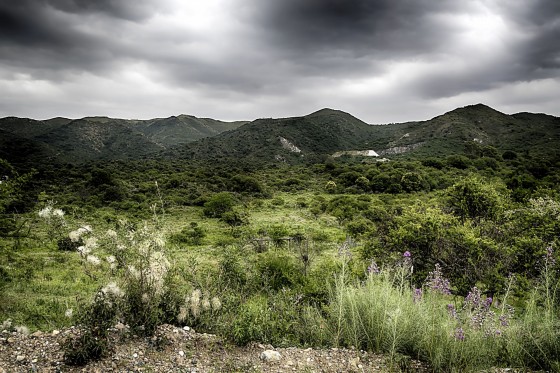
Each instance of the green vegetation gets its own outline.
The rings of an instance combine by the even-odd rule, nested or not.
[[[501,367],[559,371],[560,341],[559,246],[560,228],[560,158],[552,151],[544,157],[504,144],[496,146],[461,140],[465,154],[446,153],[443,142],[422,157],[396,156],[386,163],[351,157],[325,158],[332,149],[352,148],[360,144],[343,136],[340,115],[348,131],[365,139],[364,124],[336,111],[324,110],[299,119],[261,120],[263,137],[272,121],[289,132],[270,132],[271,147],[243,143],[233,148],[221,148],[236,132],[225,132],[216,140],[204,140],[177,153],[192,156],[190,161],[171,156],[156,160],[114,160],[92,164],[37,164],[33,171],[25,163],[0,161],[0,321],[12,319],[3,326],[48,330],[78,324],[81,334],[64,345],[66,363],[80,365],[111,353],[112,346],[106,330],[120,322],[134,335],[151,336],[160,324],[190,325],[201,331],[216,333],[239,345],[255,341],[281,346],[348,346],[387,353],[396,369],[405,369],[409,357],[425,361],[434,371],[468,371]],[[528,115],[505,116],[479,107],[458,110],[432,120],[448,131],[451,118],[455,127],[465,129],[486,112],[489,124],[511,119],[513,129]],[[270,164],[267,157],[276,155],[277,136],[299,135],[298,126],[308,127],[298,146],[318,151],[310,157],[295,153]],[[378,129],[386,142],[405,125]],[[326,142],[317,145],[317,125],[325,123]],[[221,149],[197,161],[199,149]],[[227,154],[237,157],[236,161],[206,162]],[[426,123],[410,123],[401,136],[413,128],[424,131]],[[417,141],[411,131],[402,141]],[[58,128],[68,122],[61,120],[51,125]],[[551,119],[540,117],[537,127]]]

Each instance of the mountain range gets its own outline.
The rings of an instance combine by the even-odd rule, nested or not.
[[[129,120],[104,117],[89,117],[73,120],[59,117],[41,121],[25,118],[8,117],[0,119],[0,157],[16,164],[44,162],[55,163],[79,163],[120,159],[171,158],[209,162],[224,160],[242,160],[264,162],[294,162],[322,160],[329,156],[354,155],[376,155],[389,158],[397,156],[417,157],[440,156],[465,153],[469,146],[491,147],[500,152],[508,150],[540,157],[557,151],[560,147],[560,118],[551,115],[530,113],[504,114],[481,103],[456,109],[426,121],[373,125],[368,124],[345,112],[329,109],[323,109],[305,116],[285,118],[263,118],[252,121],[227,122],[206,118],[183,115],[146,120]]]

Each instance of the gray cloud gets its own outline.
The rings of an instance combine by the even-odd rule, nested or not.
[[[402,1],[386,0],[284,0],[286,1],[269,2],[256,13],[258,20],[263,28],[268,30],[269,37],[275,42],[287,48],[292,48],[301,53],[312,53],[324,50],[350,50],[357,56],[374,56],[378,58],[391,58],[426,53],[443,46],[446,40],[444,27],[435,20],[434,16],[442,13],[459,11],[458,2],[453,1],[407,0]]]
[[[422,107],[440,109],[434,102],[464,96],[468,93],[508,92],[500,88],[524,82],[557,81],[560,75],[560,3],[556,0],[471,0],[462,2],[453,0],[230,0],[226,1],[210,0],[203,5],[178,0],[102,1],[70,0],[20,0],[11,4],[0,0],[0,90],[23,78],[29,87],[44,81],[62,91],[63,85],[72,86],[72,95],[79,95],[80,89],[88,99],[74,104],[86,108],[89,102],[99,102],[99,110],[121,106],[134,118],[134,102],[150,102],[166,96],[164,107],[173,102],[170,114],[201,108],[215,111],[225,119],[243,119],[257,116],[288,115],[293,110],[304,115],[307,105],[311,111],[326,105],[364,114],[369,122],[381,122],[376,113],[388,116],[392,100],[405,107],[404,97],[419,114]],[[38,111],[42,104],[46,111],[64,107],[62,98],[46,97],[39,89],[26,95]],[[18,107],[15,94],[0,107],[0,116],[13,114],[5,103]],[[211,7],[211,11],[196,13],[197,7]],[[524,96],[518,95],[514,99],[518,107]],[[554,92],[556,85],[549,85],[546,92]],[[142,89],[148,85],[158,94]],[[409,119],[418,119],[412,111]]]
[[[151,2],[148,0],[136,0],[132,1],[124,0],[97,0],[93,1],[89,0],[46,0],[47,5],[69,13],[97,13],[106,15],[111,17],[124,19],[131,21],[141,21],[152,16],[157,9],[157,2]]]

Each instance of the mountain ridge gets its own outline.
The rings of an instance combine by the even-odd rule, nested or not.
[[[261,118],[251,121],[227,122],[184,114],[162,118],[135,120],[95,116],[73,119],[58,117],[40,121],[27,118],[7,117],[0,119],[0,128],[2,135],[0,156],[8,159],[15,158],[20,162],[27,158],[35,160],[42,157],[65,163],[76,163],[102,160],[164,157],[207,162],[248,160],[258,162],[308,162],[321,161],[336,153],[348,151],[358,154],[371,154],[370,149],[384,156],[408,156],[421,157],[463,154],[467,146],[492,147],[499,151],[512,150],[539,155],[550,149],[560,148],[560,118],[542,113],[527,113],[505,114],[486,105],[480,103],[457,108],[427,120],[381,125],[371,125],[344,111],[324,108],[303,116],[280,118]],[[10,153],[28,152],[28,156]]]

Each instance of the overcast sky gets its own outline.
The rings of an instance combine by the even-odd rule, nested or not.
[[[227,120],[304,115],[324,107],[346,111],[369,123],[385,123],[427,119],[458,107],[481,102],[508,114],[522,111],[541,112],[560,116],[560,0],[16,0],[0,0],[0,117],[12,115],[42,119],[58,116],[74,118],[93,115],[143,119],[183,114]]]

